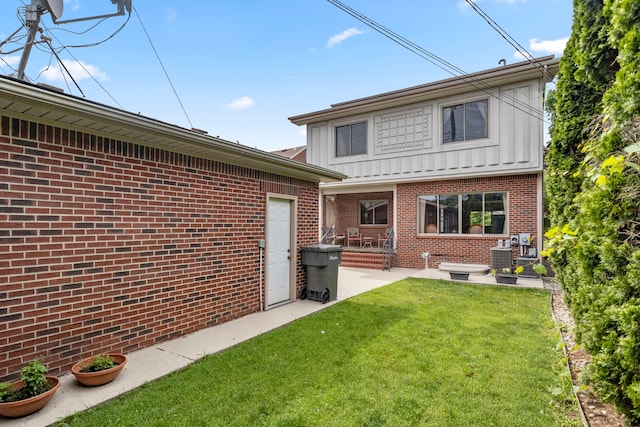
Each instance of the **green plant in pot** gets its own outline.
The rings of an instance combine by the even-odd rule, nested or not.
[[[541,263],[535,263],[531,265],[533,269],[539,276],[543,276],[547,274],[547,268]]]
[[[13,383],[0,383],[0,415],[13,418],[30,414],[39,410],[49,402],[59,387],[59,381],[56,377],[47,376],[48,370],[39,358],[22,367],[20,380]]]
[[[516,284],[517,282],[518,275],[524,271],[524,266],[519,266],[514,269],[507,267],[502,269],[499,273],[494,269],[491,270],[491,274],[496,278],[496,283],[507,284]]]
[[[503,268],[501,272],[499,273],[494,269],[491,270],[491,274],[495,277],[497,283],[508,284],[517,284],[517,279],[519,274],[523,273],[525,266],[520,265],[514,269],[510,268]],[[529,264],[536,274],[543,276],[547,274],[547,268],[542,264],[537,262]]]
[[[113,357],[107,354],[101,354],[93,357],[93,362],[89,365],[82,369],[82,372],[95,372],[104,370],[112,368],[118,365],[115,361]]]
[[[88,386],[99,386],[111,382],[119,375],[127,360],[126,356],[118,353],[110,353],[108,354],[99,354],[83,359],[72,366],[71,372],[81,384]]]

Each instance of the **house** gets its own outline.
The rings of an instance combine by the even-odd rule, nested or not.
[[[0,381],[13,379],[25,363],[41,355],[53,374],[66,370],[81,357],[104,351],[128,352],[296,299],[306,280],[298,247],[318,242],[318,182],[333,182],[345,178],[341,173],[292,160],[159,121],[5,77],[0,77],[0,355]]]
[[[301,146],[285,149],[274,151],[272,153],[294,160],[301,162],[306,162],[306,146]]]
[[[356,227],[366,243],[375,242],[389,228],[393,228],[397,256],[394,265],[415,268],[425,267],[424,254],[428,252],[432,268],[444,262],[490,264],[492,248],[516,235],[527,233],[533,240],[533,249],[540,249],[543,221],[543,118],[545,87],[557,72],[559,60],[549,56],[332,105],[327,109],[290,117],[291,123],[307,126],[307,162],[342,173],[349,178],[338,182],[321,183],[322,205],[321,226],[334,226],[338,235],[346,235],[347,228]],[[343,260],[362,245],[362,239],[346,245]],[[512,249],[514,261],[518,256],[518,247]]]

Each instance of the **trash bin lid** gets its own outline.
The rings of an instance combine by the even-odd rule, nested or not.
[[[315,244],[311,245],[303,246],[299,249],[303,252],[343,252],[343,247],[339,245],[325,244]]]

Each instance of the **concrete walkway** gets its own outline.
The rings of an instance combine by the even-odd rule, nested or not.
[[[113,382],[99,387],[89,388],[79,385],[70,373],[61,377],[61,387],[51,401],[40,411],[32,415],[14,420],[0,417],[0,426],[28,426],[39,427],[48,425],[62,418],[92,407],[112,399],[126,392],[184,367],[206,355],[216,353],[261,334],[323,309],[335,303],[381,286],[409,277],[433,278],[449,280],[449,275],[433,269],[423,270],[396,268],[389,271],[340,267],[338,278],[338,300],[324,305],[316,301],[301,300],[266,311],[257,313],[128,354],[128,362],[120,376]],[[495,278],[483,276],[470,276],[469,282],[480,284],[495,284]],[[518,287],[542,287],[542,280],[527,280],[520,278]]]

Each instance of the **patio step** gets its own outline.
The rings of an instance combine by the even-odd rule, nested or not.
[[[342,260],[340,265],[346,267],[364,268],[373,269],[382,269],[382,264],[383,254],[380,252],[352,252],[344,251],[342,254]]]

